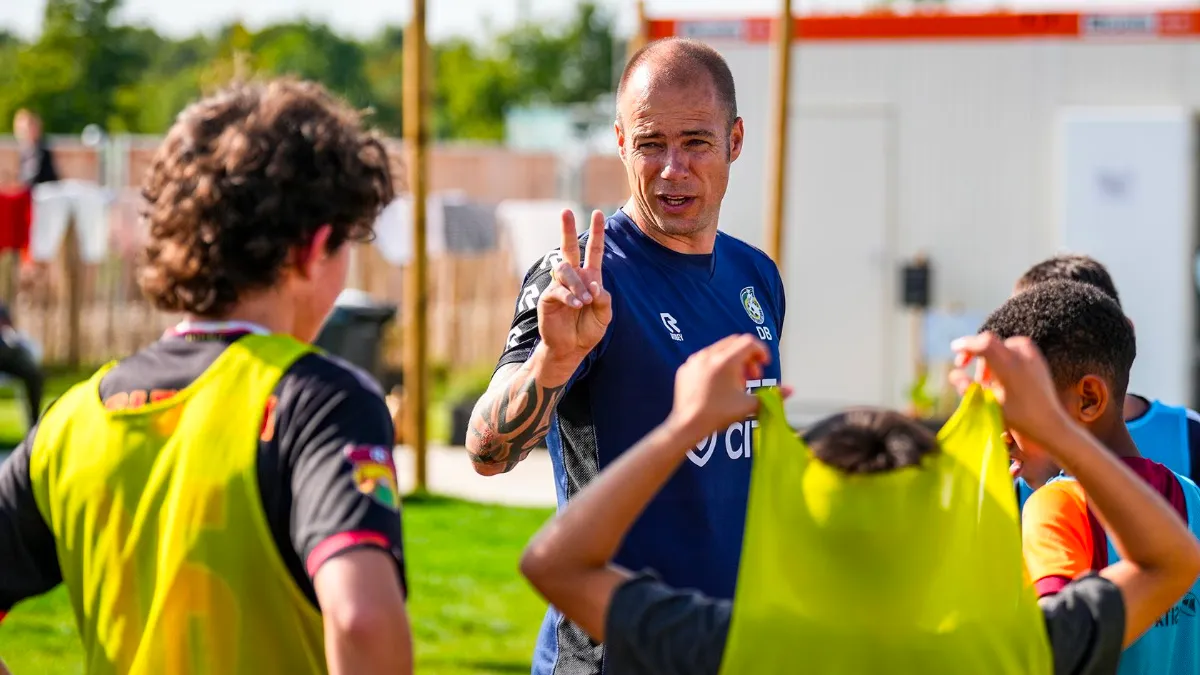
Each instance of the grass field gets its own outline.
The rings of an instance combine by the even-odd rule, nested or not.
[[[545,606],[516,573],[517,559],[527,540],[551,512],[547,510],[487,506],[434,497],[410,500],[404,507],[405,543],[411,589],[409,607],[417,648],[417,672],[450,675],[528,673],[533,645]],[[83,675],[82,658],[72,613],[65,592],[61,589],[22,604],[0,626],[0,654],[16,675]]]
[[[551,515],[551,510],[480,505],[437,497],[407,499],[404,505],[404,533],[410,588],[409,610],[417,647],[417,672],[441,675],[467,675],[528,673],[533,646],[545,606],[517,573],[518,556],[531,535]],[[0,627],[0,654],[16,675],[83,675],[82,654],[66,592],[59,590],[19,605]],[[24,434],[26,424],[19,386],[15,391],[0,390],[0,452],[16,445]],[[46,401],[52,400],[85,375],[65,372],[48,374]]]
[[[13,380],[0,386],[0,452],[10,450],[21,441],[27,430],[27,417],[25,409],[23,385]],[[43,408],[76,383],[88,377],[93,370],[77,370],[53,368],[45,370],[46,378],[43,399]]]

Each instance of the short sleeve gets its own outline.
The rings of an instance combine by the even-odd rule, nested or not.
[[[1054,672],[1065,675],[1097,675],[1115,673],[1122,652],[1126,621],[1124,600],[1118,587],[1107,579],[1095,574],[1088,574],[1066,585],[1058,594],[1038,600],[1044,616],[1054,662]]]
[[[552,268],[561,261],[561,255],[557,249],[548,253],[531,266],[525,276],[515,303],[513,318],[504,348],[498,361],[497,368],[513,363],[524,363],[531,355],[539,340],[537,308],[540,296],[552,282]]]
[[[391,415],[377,387],[355,368],[324,357],[309,355],[294,365],[281,384],[275,413],[279,449],[290,476],[282,477],[290,483],[291,509],[290,538],[311,579],[325,562],[349,550],[369,545],[390,553],[396,561],[400,579],[405,582],[398,479],[393,457],[394,431]]]
[[[30,476],[30,459],[35,428],[0,466],[0,619],[18,603],[51,590],[62,581],[54,535],[37,506]]]
[[[632,578],[617,589],[612,599],[606,622],[605,649],[605,671],[634,675],[715,675],[719,672],[729,628],[732,608],[731,602],[711,599],[694,592],[676,590],[660,582],[651,575],[643,574]]]
[[[1068,582],[1092,569],[1094,556],[1094,542],[1085,499],[1076,482],[1056,481],[1033,492],[1026,502],[1022,515],[1022,545],[1025,562],[1040,596],[1058,591]]]

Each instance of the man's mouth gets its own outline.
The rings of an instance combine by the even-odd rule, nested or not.
[[[1019,476],[1023,467],[1021,460],[1014,458],[1010,458],[1010,475],[1014,478]]]
[[[666,210],[673,210],[685,208],[695,201],[695,197],[674,195],[659,195],[658,198]]]

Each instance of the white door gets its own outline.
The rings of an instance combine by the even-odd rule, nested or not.
[[[1195,181],[1195,140],[1193,115],[1184,109],[1081,109],[1065,111],[1060,121],[1059,171],[1060,245],[1064,251],[1090,254],[1106,265],[1114,278],[1125,312],[1134,322],[1139,352],[1131,375],[1130,390],[1177,405],[1191,402],[1191,388],[1194,296],[1193,269],[1196,221],[1193,208]]]
[[[850,405],[884,405],[888,403],[891,353],[888,337],[898,272],[890,255],[890,223],[893,185],[891,145],[892,119],[884,109],[798,110],[791,120],[783,268],[781,272],[786,283],[787,305],[781,357],[785,381],[796,388],[787,412],[794,422],[807,422]]]

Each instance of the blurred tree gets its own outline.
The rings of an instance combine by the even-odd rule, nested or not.
[[[47,133],[77,133],[90,122],[108,127],[117,111],[115,92],[122,86],[136,82],[153,56],[143,50],[152,42],[142,29],[113,24],[113,16],[121,0],[47,0],[41,37],[37,41],[18,50],[12,79],[0,95],[0,114],[9,118],[13,109],[24,106],[34,109],[42,117]]]
[[[364,48],[359,43],[340,37],[326,26],[305,21],[267,27],[252,38],[251,47],[257,70],[261,73],[272,75],[288,74],[319,81],[357,105],[366,105],[372,97],[370,85],[366,77]]]
[[[89,123],[100,123],[112,132],[163,133],[186,103],[236,77],[287,74],[318,80],[358,106],[375,110],[371,122],[390,134],[400,134],[403,87],[403,27],[385,26],[371,39],[359,41],[340,36],[326,26],[304,20],[273,25],[256,32],[235,21],[210,34],[173,41],[148,28],[117,24],[114,19],[122,0],[47,0],[42,34],[32,43],[0,30],[0,131],[10,131],[13,112],[21,106],[37,110],[50,133],[77,133]],[[478,43],[456,38],[434,46],[434,132],[437,139],[502,139],[507,108],[538,102],[561,104],[591,101],[612,89],[615,39],[614,17],[590,0],[579,4],[568,21],[555,25],[523,24]]]
[[[518,73],[507,60],[481,53],[479,49],[466,40],[456,39],[440,45],[435,54],[436,73],[433,98],[433,135],[439,139],[456,138],[499,141],[504,137],[505,108],[522,95]]]
[[[366,58],[365,75],[370,87],[371,98],[370,105],[374,112],[371,122],[387,133],[398,136],[402,133],[403,67],[404,28],[396,26],[385,26],[377,36],[365,43],[364,48]]]

